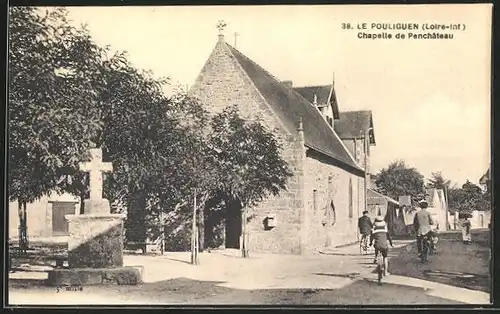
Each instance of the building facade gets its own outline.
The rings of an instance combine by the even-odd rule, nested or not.
[[[53,193],[52,195],[43,197],[35,202],[27,204],[26,216],[27,224],[27,234],[31,245],[35,245],[35,243],[46,243],[66,241],[68,234],[68,223],[65,218],[65,215],[72,214],[79,214],[79,199],[69,194],[64,194],[60,195]],[[19,227],[18,202],[9,202],[9,239],[15,242],[19,234]]]
[[[290,82],[282,82],[233,47],[226,43],[223,36],[219,34],[219,40],[189,93],[207,106],[210,112],[219,112],[228,106],[237,105],[244,119],[260,121],[266,128],[274,133],[283,148],[283,155],[293,173],[286,190],[276,197],[270,197],[253,208],[248,208],[248,215],[253,217],[247,224],[249,251],[266,252],[300,254],[308,254],[329,246],[335,246],[358,241],[357,219],[365,207],[364,182],[365,171],[357,162],[334,130],[332,125],[315,105],[295,90]],[[230,219],[226,216],[226,228],[235,230],[232,236],[226,232],[225,247],[236,247],[242,233],[234,225],[241,224],[241,218]]]

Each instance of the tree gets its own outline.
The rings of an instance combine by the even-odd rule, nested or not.
[[[410,167],[408,167],[404,161],[400,160],[401,161],[395,161],[389,164],[387,168],[382,169],[376,176],[375,182],[377,191],[390,197],[396,199],[404,195],[410,195],[413,203],[417,202],[419,198],[425,194],[424,185],[424,176],[419,173],[417,169]]]
[[[432,177],[429,181],[429,187],[439,189],[441,189],[445,191],[449,189],[451,184],[450,180],[445,179],[441,172],[440,171],[438,172],[434,172],[432,173]]]
[[[9,118],[8,125],[9,129],[8,152],[9,163],[8,172],[9,195],[10,201],[18,201],[21,221],[20,246],[25,249],[27,237],[25,230],[26,224],[26,203],[31,202],[53,191],[60,191],[65,184],[65,175],[78,172],[78,162],[84,160],[92,139],[102,127],[94,106],[96,96],[88,74],[94,71],[96,66],[100,62],[101,50],[91,42],[87,32],[83,29],[77,30],[66,21],[64,8],[48,11],[42,16],[40,11],[31,7],[11,7],[9,25],[9,62],[8,83],[9,97],[8,110]]]
[[[454,188],[450,189],[449,194],[449,203],[450,211],[454,212],[457,211],[461,213],[470,213],[475,210],[484,211],[491,210],[491,203],[488,195],[482,191],[480,187],[467,180],[466,184],[463,184],[461,188]]]
[[[9,63],[9,178],[10,198],[25,204],[51,192],[68,192],[86,199],[88,192],[87,176],[79,171],[78,164],[86,159],[88,148],[95,146],[103,148],[104,159],[113,163],[114,171],[105,177],[104,195],[112,204],[127,205],[126,237],[133,241],[144,242],[152,224],[162,223],[149,221],[148,215],[158,216],[178,208],[185,210],[192,208],[193,191],[198,191],[197,213],[203,217],[202,209],[208,199],[222,195],[232,202],[237,201],[241,207],[251,206],[269,194],[276,194],[285,187],[285,182],[290,173],[279,153],[280,148],[273,136],[258,123],[248,123],[239,118],[236,110],[227,110],[211,120],[199,102],[180,93],[168,98],[162,91],[162,85],[169,83],[167,78],[156,79],[150,72],[138,70],[131,65],[123,52],[112,53],[107,47],[99,47],[93,41],[85,28],[77,29],[68,24],[64,9],[49,10],[43,18],[38,10],[27,7],[11,8]]]
[[[226,210],[234,210],[241,211],[242,217],[242,256],[247,258],[246,237],[247,210],[269,195],[278,195],[281,190],[286,189],[286,182],[292,174],[286,161],[282,158],[280,145],[273,134],[269,131],[259,122],[246,121],[240,117],[239,112],[236,106],[230,106],[214,117],[211,124],[213,130],[211,136],[210,144],[218,153],[219,172],[223,175],[220,179],[219,188],[223,194]]]
[[[195,110],[182,98],[169,100],[162,91],[162,86],[169,80],[152,78],[151,73],[137,70],[127,61],[125,53],[119,52],[113,54],[106,48],[95,45],[85,28],[77,29],[68,24],[65,9],[50,10],[43,17],[40,10],[28,7],[12,7],[10,13],[9,88],[9,183],[11,200],[19,200],[20,206],[52,192],[68,192],[86,199],[88,192],[87,175],[79,172],[78,163],[85,160],[87,151],[92,145],[103,148],[105,159],[113,162],[115,171],[105,178],[105,196],[111,200],[122,199],[128,200],[129,214],[138,216],[128,220],[140,233],[145,224],[146,203],[156,196],[172,199],[169,186],[182,187],[177,180],[172,186],[165,178],[177,170],[186,153],[181,147],[188,133],[178,118]]]

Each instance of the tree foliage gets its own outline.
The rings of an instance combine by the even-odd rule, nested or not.
[[[64,184],[65,174],[72,173],[78,170],[78,163],[84,158],[93,138],[102,127],[95,108],[96,96],[90,73],[95,73],[95,67],[99,62],[100,49],[90,41],[88,34],[85,30],[78,30],[68,24],[63,9],[47,11],[43,16],[32,7],[11,7],[10,12],[9,34],[8,89],[9,139],[8,143],[9,159],[8,176],[10,200],[18,200],[22,202],[31,202],[52,191],[61,189]]]
[[[212,123],[213,132],[210,143],[218,152],[218,156],[220,171],[223,175],[220,182],[220,188],[228,198],[239,201],[243,207],[251,207],[269,195],[278,195],[281,190],[285,189],[287,180],[292,174],[286,161],[282,158],[281,147],[272,133],[267,130],[260,122],[249,122],[242,119],[236,106],[230,106],[213,118]]]
[[[440,189],[445,190],[449,190],[449,189],[451,185],[451,181],[447,179],[443,176],[442,172],[438,171],[439,172],[435,172],[431,173],[432,177],[429,181],[429,187],[432,188]]]
[[[395,199],[399,199],[399,196],[410,195],[413,203],[415,203],[425,194],[424,185],[424,176],[419,173],[417,169],[407,166],[404,161],[400,160],[401,161],[395,161],[389,164],[387,168],[382,169],[375,177],[376,190],[381,193]]]
[[[470,213],[475,210],[484,211],[491,210],[491,202],[488,194],[483,192],[480,187],[467,180],[466,184],[463,184],[461,188],[453,188],[449,190],[449,202],[448,202],[450,210],[454,212],[457,211],[463,213]]]
[[[132,233],[141,233],[139,240],[143,240],[150,221],[157,225],[159,215],[177,209],[189,212],[192,208],[193,192],[197,191],[199,212],[208,199],[220,197],[239,202],[242,207],[252,206],[270,194],[277,194],[284,188],[291,173],[281,155],[281,148],[273,135],[257,122],[248,122],[240,118],[237,109],[232,107],[212,117],[203,108],[203,104],[181,93],[168,97],[163,92],[163,86],[169,82],[168,78],[155,78],[152,73],[136,69],[122,52],[112,53],[109,48],[96,45],[85,28],[76,28],[70,25],[64,8],[45,12],[29,7],[12,7],[10,13],[9,34],[9,189],[10,199],[30,202],[53,191],[66,192],[86,198],[88,193],[87,175],[79,171],[78,163],[85,160],[88,147],[102,147],[105,160],[113,163],[114,171],[105,176],[104,196],[114,204],[119,203],[128,207],[128,221],[134,224]]]

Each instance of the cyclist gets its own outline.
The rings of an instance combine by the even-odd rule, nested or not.
[[[379,253],[382,254],[384,265],[384,276],[390,275],[387,270],[388,268],[388,258],[387,260],[389,250],[388,241],[392,248],[393,246],[392,240],[388,232],[387,226],[383,218],[379,216],[375,219],[374,224],[373,231],[370,238],[370,246],[374,245],[375,251],[375,258],[374,263],[377,264],[377,258]]]
[[[373,226],[370,218],[368,215],[368,211],[364,211],[362,216],[358,219],[358,226],[361,236],[361,243],[365,243],[363,241],[367,242],[370,235],[372,231]]]
[[[420,210],[415,215],[413,223],[415,230],[417,238],[417,243],[418,255],[420,259],[422,252],[423,240],[426,235],[428,235],[432,228],[431,227],[434,223],[431,213],[427,211],[428,203],[426,200],[421,200],[419,203]]]

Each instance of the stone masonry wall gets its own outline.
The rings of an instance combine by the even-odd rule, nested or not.
[[[294,174],[289,180],[287,186],[287,190],[281,192],[280,196],[271,196],[254,208],[249,209],[249,216],[253,216],[253,219],[248,223],[247,228],[249,235],[249,249],[253,251],[300,254],[301,252],[301,213],[304,208],[302,180],[304,182],[304,176],[302,168],[304,155],[303,146],[300,142],[291,142],[284,151],[284,156]],[[264,221],[269,214],[274,215],[277,223],[276,227],[268,230],[265,229]]]
[[[238,105],[241,113],[244,118],[252,120],[258,120],[271,131],[275,134],[283,149],[283,155],[294,175],[288,183],[288,189],[276,197],[271,196],[254,208],[248,209],[248,214],[251,218],[247,225],[248,239],[248,247],[251,252],[300,253],[300,211],[304,205],[300,193],[300,182],[302,165],[300,156],[304,153],[303,146],[297,143],[297,138],[288,131],[277,117],[232,55],[225,43],[219,41],[189,93],[204,102],[210,112],[219,112],[231,105]],[[264,221],[268,214],[276,214],[277,226],[269,230],[264,230]]]
[[[363,179],[348,172],[332,165],[322,158],[314,155],[307,158],[305,170],[305,188],[306,208],[309,215],[308,240],[307,251],[314,252],[326,247],[333,247],[350,243],[357,241],[358,234],[357,227],[357,221],[364,207],[364,198]],[[329,176],[332,176],[331,193],[335,209],[335,222],[332,226],[333,218],[331,214],[329,222],[327,211],[331,209],[329,202],[328,181]],[[349,216],[349,197],[352,196],[352,217]],[[351,180],[352,190],[352,195],[349,194],[349,180]],[[314,190],[316,190],[316,206],[314,206]]]

